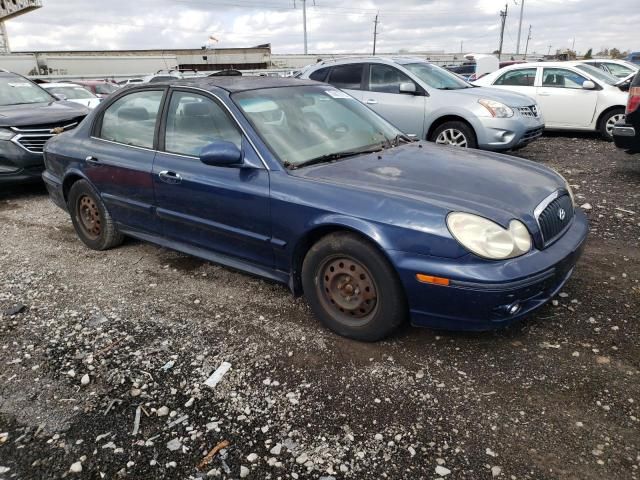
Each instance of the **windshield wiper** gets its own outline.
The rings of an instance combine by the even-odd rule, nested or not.
[[[291,170],[297,169],[311,165],[329,162],[360,155],[370,153],[380,152],[383,148],[380,144],[374,147],[369,147],[362,149],[327,154],[298,163],[294,165],[288,162],[285,163],[285,167]]]

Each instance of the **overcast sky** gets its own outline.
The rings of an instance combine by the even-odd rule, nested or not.
[[[302,0],[284,0],[43,0],[43,8],[7,22],[12,51],[39,50],[181,48],[197,48],[207,44],[222,47],[245,47],[270,42],[274,53],[303,53]],[[460,52],[461,48],[465,52],[489,52],[498,48],[500,22],[499,11],[505,7],[504,0],[457,0],[453,1],[385,0],[354,1],[320,0],[307,0],[307,15],[310,53],[370,52],[372,44],[374,16],[379,11],[378,52],[395,52],[400,50]],[[593,47],[594,53],[602,47],[640,50],[640,0],[525,0],[521,51],[523,51],[530,23],[533,27],[528,52],[547,53],[550,44],[552,50],[571,47],[575,37],[575,48],[579,53]],[[521,0],[509,0],[504,52],[515,52]],[[219,42],[208,40],[211,35]]]

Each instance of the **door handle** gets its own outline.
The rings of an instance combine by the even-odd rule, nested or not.
[[[166,170],[159,172],[158,176],[159,176],[160,180],[166,183],[171,184],[177,184],[181,183],[182,179],[182,178],[178,173]]]
[[[367,99],[365,102],[365,103],[370,105],[375,104],[379,104],[377,103],[379,102],[374,99]]]
[[[86,157],[85,160],[88,163],[94,163],[94,164],[99,162],[99,160],[95,157],[91,155],[90,155]]]

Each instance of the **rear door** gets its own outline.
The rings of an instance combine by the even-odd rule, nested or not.
[[[353,97],[361,101],[363,97],[365,63],[353,63],[351,64],[337,65],[331,68],[326,82],[334,86],[335,87],[343,90]]]
[[[538,69],[535,67],[530,68],[520,68],[507,71],[498,77],[493,83],[493,87],[502,88],[524,94],[532,98],[535,98],[537,93],[535,82]]]
[[[155,140],[160,108],[167,89],[159,88],[152,90],[135,91],[119,98],[107,107],[94,126],[93,135],[87,141],[85,147],[86,158],[84,170],[85,174],[97,189],[115,221],[128,227],[153,233],[159,233],[158,225],[153,219],[154,192],[151,173],[155,154]]]
[[[582,87],[583,82],[588,81],[586,77],[572,70],[554,67],[543,67],[541,83],[536,89],[537,93],[536,97],[541,108],[547,127],[557,127],[574,128],[587,127],[592,123],[598,99],[598,89],[587,90]]]
[[[363,93],[363,102],[370,108],[379,114],[406,134],[414,134],[419,138],[423,138],[425,116],[426,98],[425,93],[421,87],[405,74],[398,69],[390,65],[373,63],[365,72],[367,79]],[[416,94],[400,93],[400,83],[411,83],[415,85]]]
[[[185,89],[174,89],[166,106],[162,125],[158,151],[153,168],[157,210],[164,236],[179,242],[270,267],[274,264],[270,241],[271,229],[269,202],[269,174],[250,144],[244,137],[236,122],[221,102],[209,95]],[[230,141],[243,150],[245,165],[241,167],[223,167],[206,165],[200,161],[199,154],[203,147],[215,141]]]

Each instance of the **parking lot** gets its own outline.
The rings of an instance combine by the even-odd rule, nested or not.
[[[294,299],[284,287],[149,244],[129,239],[122,247],[105,252],[89,251],[77,238],[68,215],[51,204],[42,187],[16,188],[0,197],[0,313],[0,443],[4,444],[0,478],[60,478],[75,472],[87,478],[195,478],[209,476],[227,478],[378,478],[640,479],[640,325],[640,163],[594,136],[550,135],[515,153],[559,170],[574,187],[579,205],[585,205],[592,226],[587,248],[570,282],[554,301],[517,327],[485,334],[457,334],[405,327],[388,341],[371,344],[348,341],[320,327],[302,298]],[[214,389],[202,384],[225,360],[232,366]],[[229,445],[206,462],[208,452]]]

